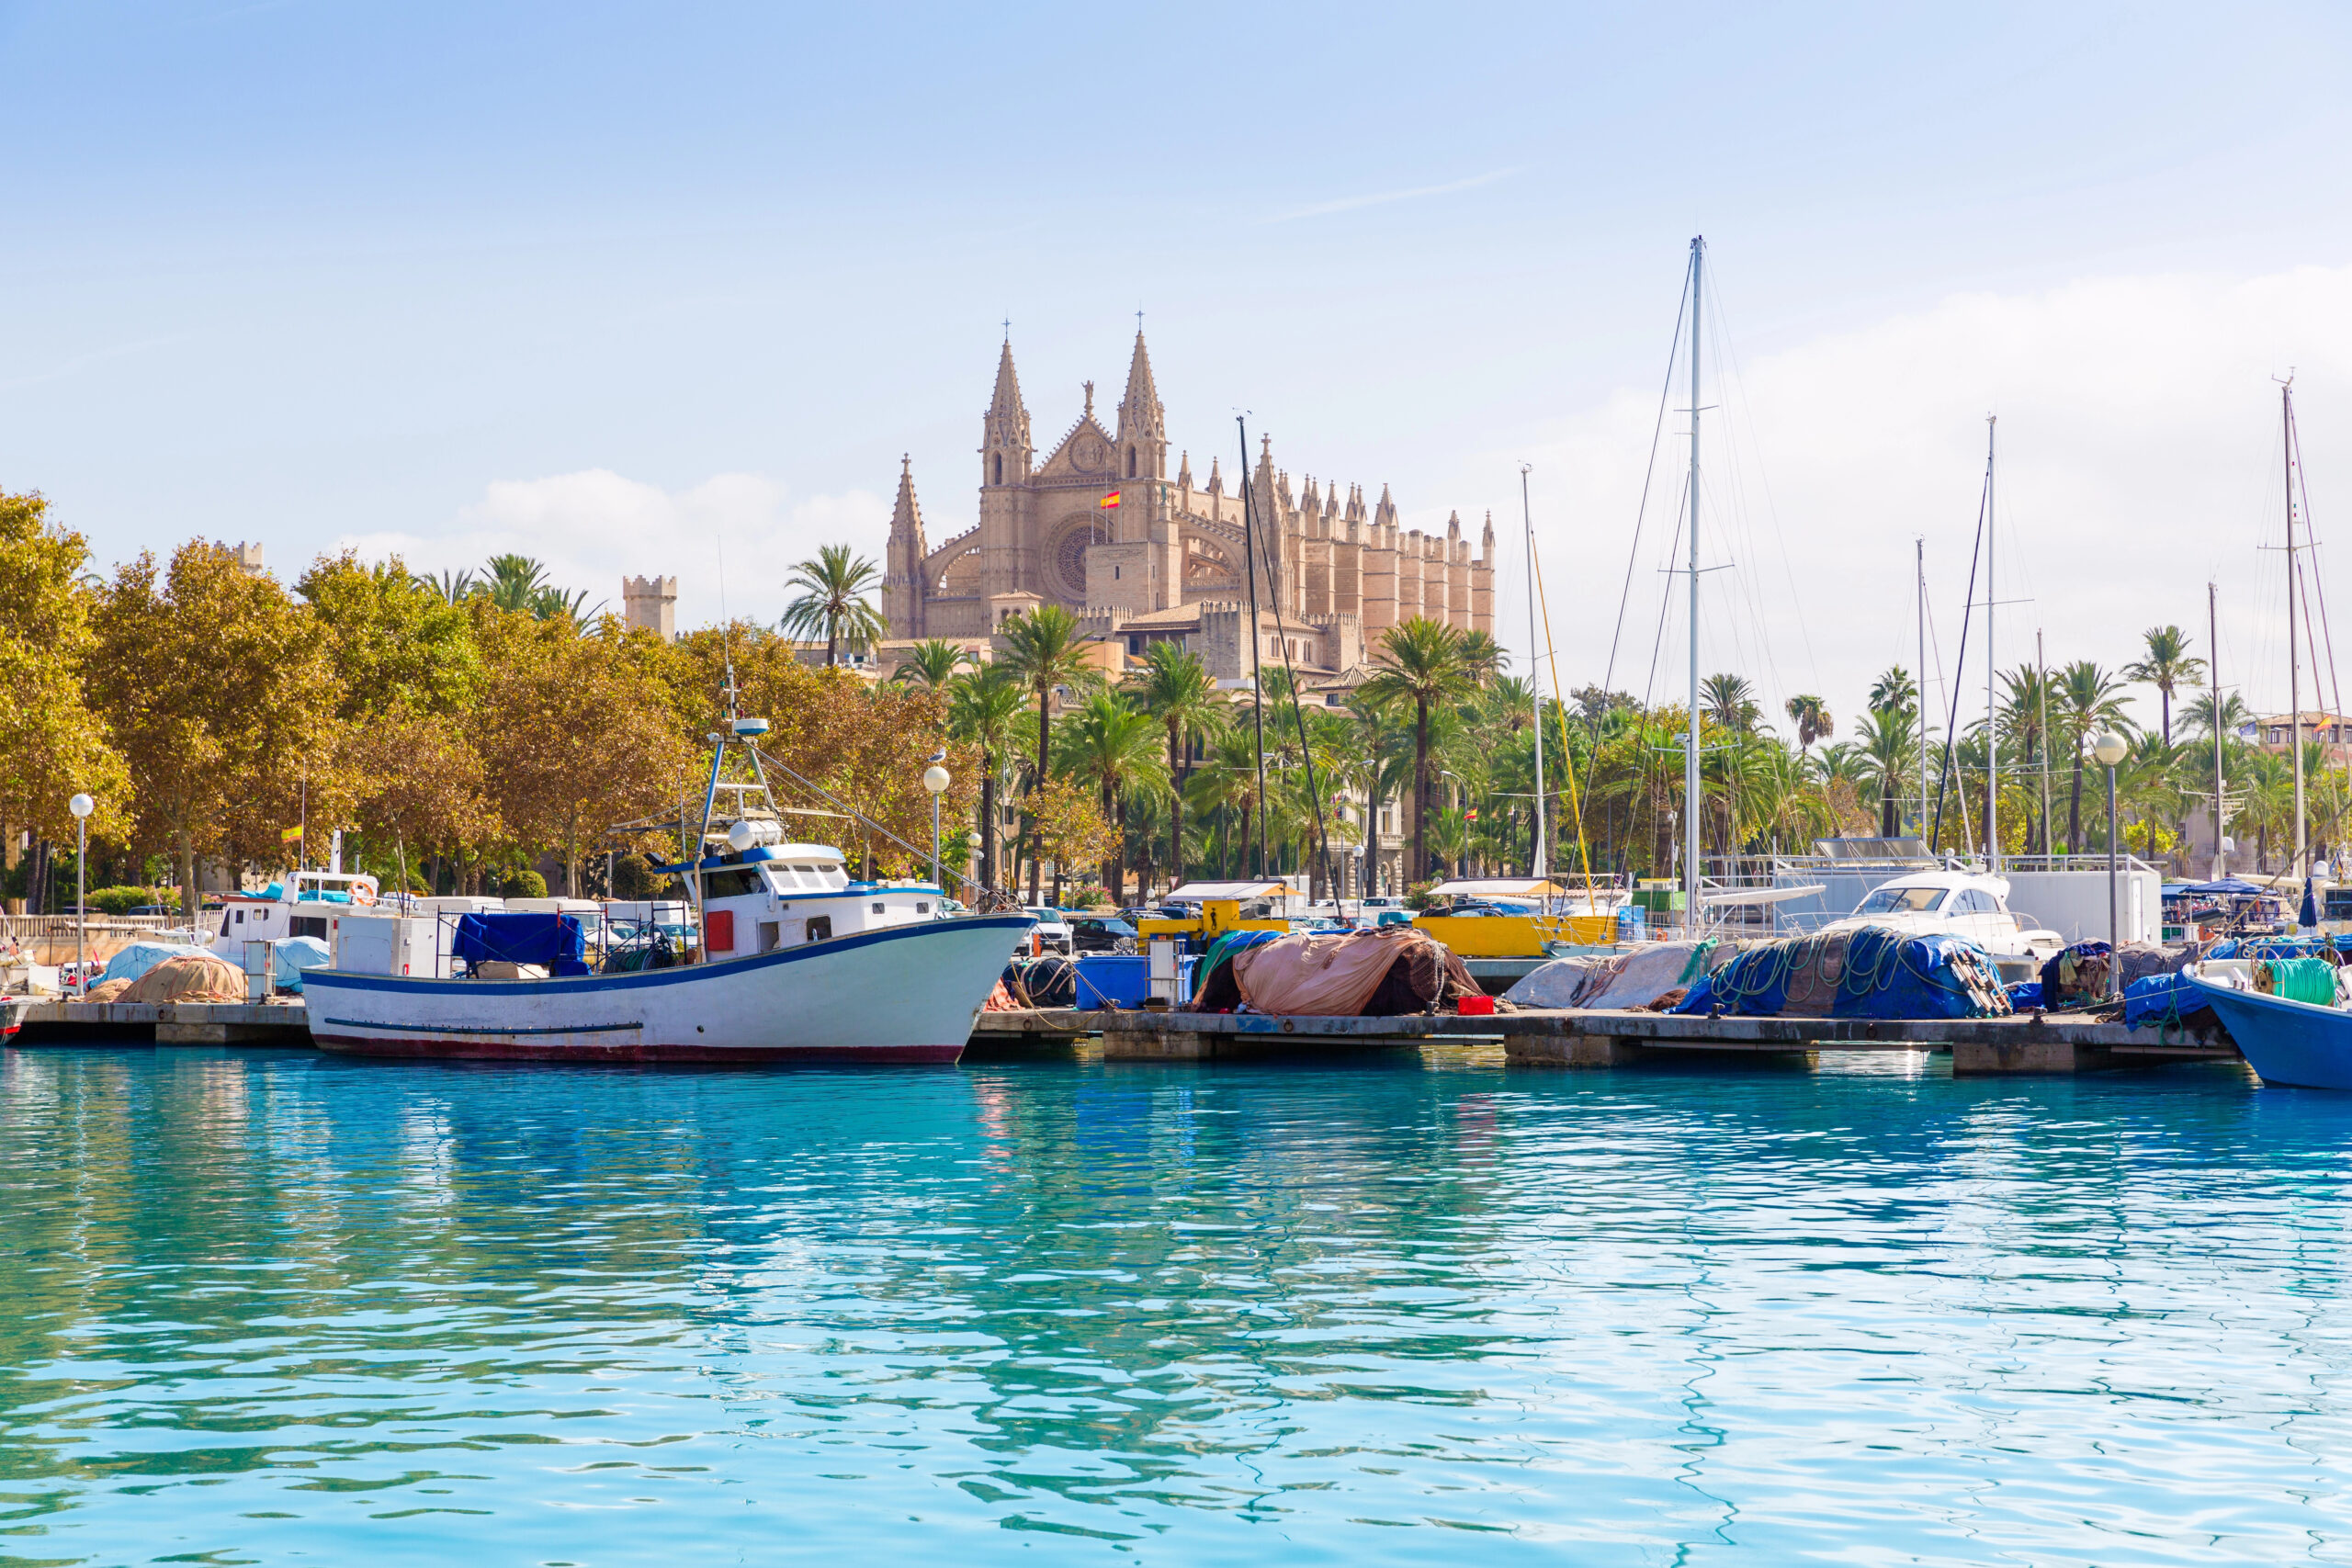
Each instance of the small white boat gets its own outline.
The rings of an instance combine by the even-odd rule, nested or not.
[[[321,1048],[373,1055],[579,1061],[954,1063],[1031,916],[949,914],[942,890],[926,883],[852,883],[839,849],[787,842],[751,738],[766,730],[763,720],[741,720],[716,750],[698,840],[706,852],[661,870],[686,881],[700,909],[700,942],[680,945],[666,922],[594,921],[560,910],[458,914],[452,942],[422,943],[435,974],[361,973],[343,962],[304,975],[311,1032]],[[729,743],[741,743],[760,782],[732,785],[720,781]],[[722,831],[714,805],[722,787],[737,795]],[[592,964],[585,942],[597,926],[604,951]]]
[[[2003,877],[1964,871],[1923,871],[1895,877],[1874,887],[1849,916],[1822,927],[1826,931],[1850,929],[1864,925],[1892,928],[1912,935],[1950,935],[1966,938],[1995,955],[2048,958],[2068,945],[2061,933],[2033,925],[2030,918],[2013,913],[2007,905],[2010,884]]]
[[[209,944],[212,951],[234,963],[242,963],[247,942],[281,940],[306,936],[331,942],[334,921],[340,916],[378,908],[381,885],[370,874],[300,869],[258,893],[230,893],[222,896],[221,926]]]

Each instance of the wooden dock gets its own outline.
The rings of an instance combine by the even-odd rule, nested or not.
[[[1965,1021],[1900,1021],[1679,1016],[1640,1011],[1521,1010],[1478,1016],[1319,1017],[1064,1009],[981,1013],[967,1045],[969,1058],[1065,1054],[1099,1034],[1104,1061],[1186,1062],[1352,1054],[1449,1043],[1500,1046],[1509,1066],[1527,1067],[1608,1067],[1671,1061],[1801,1059],[1823,1050],[1951,1053],[1955,1075],[2064,1073],[2239,1058],[2224,1040],[2183,1038],[2068,1012]],[[299,997],[261,1003],[106,1004],[12,997],[0,999],[0,1031],[19,1024],[9,1043],[32,1045],[148,1039],[160,1045],[266,1045],[309,1048],[308,1012]]]

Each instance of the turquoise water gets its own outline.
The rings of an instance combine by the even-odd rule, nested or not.
[[[1917,1060],[1825,1056],[1819,1071],[1506,1072],[1493,1058],[1434,1053],[1351,1069],[1029,1064],[858,1073],[581,1071],[351,1062],[304,1055],[30,1048],[0,1055],[0,1562],[889,1562],[2089,1563],[2352,1562],[2352,1314],[2345,1310],[2348,1096],[2265,1090],[2220,1067],[2041,1082],[1960,1080]]]

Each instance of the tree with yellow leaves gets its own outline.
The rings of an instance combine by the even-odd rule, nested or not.
[[[129,776],[102,720],[81,697],[85,668],[96,642],[91,621],[95,593],[80,581],[88,552],[84,536],[51,523],[41,496],[0,494],[0,839],[14,846],[16,830],[28,827],[40,837],[64,840],[74,834],[67,802],[75,792],[89,792],[98,803],[89,827],[97,838],[119,838],[129,826]]]
[[[169,852],[180,870],[184,911],[192,921],[197,912],[196,859],[206,854],[275,864],[284,828],[298,821],[306,796],[311,819],[324,824],[347,818],[355,792],[342,755],[341,691],[318,619],[266,573],[247,570],[229,547],[198,540],[182,546],[163,570],[149,552],[119,568],[97,605],[88,688],[126,758],[135,796],[135,844]]]

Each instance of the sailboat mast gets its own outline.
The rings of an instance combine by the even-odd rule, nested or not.
[[[1261,663],[1261,633],[1260,628],[1253,516],[1255,507],[1247,445],[1246,415],[1238,415],[1243,490],[1245,562],[1248,582],[1258,826],[1259,876],[1264,881],[1268,869],[1266,781],[1263,739],[1263,694]]]
[[[1999,760],[1997,727],[1996,723],[1995,685],[1996,668],[1995,650],[1995,616],[1997,599],[1994,564],[1997,530],[1995,507],[1995,435],[1997,415],[1988,415],[1986,496],[1986,602],[1987,620],[1985,643],[1987,709],[1987,869],[1997,874],[2001,863],[1997,805]]]
[[[2222,840],[2224,817],[2222,728],[2219,680],[2217,586],[2209,581],[2209,668],[2211,713],[2213,748],[2214,788],[2212,812],[2214,854],[2210,875],[2216,882],[2226,874]]]
[[[1919,825],[1923,835],[1928,829],[1928,741],[1925,721],[1927,711],[1925,704],[1926,635],[1925,625],[1926,594],[1924,570],[1924,536],[1915,536],[1915,619],[1917,633],[1919,700],[1918,746]]]
[[[1530,876],[1538,880],[1547,875],[1547,843],[1545,829],[1547,800],[1544,780],[1542,705],[1543,664],[1536,653],[1539,633],[1537,620],[1534,559],[1528,484],[1529,464],[1521,464],[1527,566],[1532,701],[1535,750],[1534,780],[1535,793]]]
[[[2293,765],[2294,856],[2290,874],[2301,872],[2306,853],[2306,807],[2300,700],[2300,658],[2296,614],[2298,578],[2295,555],[2294,434],[2291,404],[2291,376],[2282,387],[2282,461],[2285,479],[2288,585],[2287,592],[2290,671],[2290,715],[2289,736]]]
[[[1698,623],[1700,604],[1699,548],[1700,499],[1700,375],[1703,235],[1691,241],[1690,427],[1689,489],[1689,706],[1686,740],[1684,839],[1685,927],[1694,931],[1700,911],[1700,820],[1702,807],[1700,742],[1700,687]]]
[[[2052,843],[2051,822],[2052,805],[2050,763],[2052,741],[2048,717],[2047,691],[2047,671],[2042,629],[2038,627],[2036,637],[2036,688],[2039,705],[2039,728],[2041,765],[2041,849],[2046,869]]]

